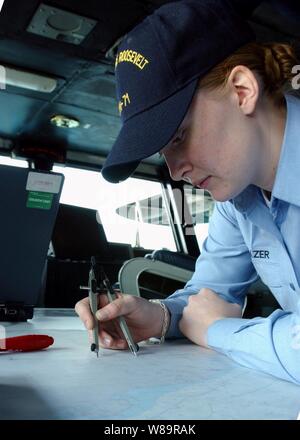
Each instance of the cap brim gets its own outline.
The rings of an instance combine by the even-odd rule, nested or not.
[[[171,140],[185,116],[192,100],[198,83],[198,78],[191,82],[185,87],[163,101],[147,110],[132,117],[124,123],[119,134],[103,167],[102,172],[103,177],[109,182],[116,183],[127,179],[134,171],[142,160],[160,151]]]

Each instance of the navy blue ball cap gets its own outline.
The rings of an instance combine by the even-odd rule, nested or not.
[[[125,36],[118,49],[116,60],[116,76],[118,109],[122,120],[122,128],[102,169],[102,174],[105,179],[114,183],[124,180],[130,176],[142,160],[160,151],[173,137],[187,113],[199,81],[211,69],[243,45],[255,39],[253,32],[247,23],[235,9],[229,0],[183,0],[169,3],[159,8]]]

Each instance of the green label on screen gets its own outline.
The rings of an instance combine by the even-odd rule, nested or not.
[[[28,193],[28,197],[26,207],[29,208],[34,208],[39,209],[50,210],[52,206],[52,203],[54,194],[42,192],[30,191]]]

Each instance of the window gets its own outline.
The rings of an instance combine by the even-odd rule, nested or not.
[[[159,249],[164,248],[175,251],[176,247],[171,228],[164,214],[160,183],[140,179],[130,178],[120,184],[112,184],[105,181],[99,172],[91,171],[68,167],[62,167],[54,166],[53,171],[62,173],[66,176],[60,202],[72,205],[95,209],[99,212],[99,216],[104,228],[108,242],[128,243],[135,247],[139,246],[148,249]]]
[[[119,184],[112,184],[105,181],[99,172],[70,167],[54,166],[52,171],[61,173],[65,175],[65,180],[60,202],[68,204],[97,210],[105,231],[108,241],[130,244],[134,247],[140,246],[149,249],[159,249],[163,248],[176,251],[176,247],[169,221],[164,205],[160,183],[140,179],[130,178]],[[193,220],[196,236],[200,250],[208,233],[208,223],[214,207],[214,201],[208,192],[188,185],[184,185],[184,192]],[[23,167],[28,167],[27,161],[0,156],[0,164]]]
[[[5,165],[19,167],[28,168],[28,164],[25,160],[13,159],[10,157],[4,156],[0,156],[0,163],[1,165]]]

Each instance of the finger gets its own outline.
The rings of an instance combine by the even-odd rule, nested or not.
[[[103,322],[108,321],[127,314],[131,312],[132,310],[132,302],[130,299],[125,301],[123,296],[120,298],[116,298],[113,302],[109,304],[97,311],[96,316],[97,319],[101,322]]]
[[[94,327],[94,319],[90,309],[89,300],[88,296],[85,298],[76,303],[75,307],[75,311],[78,315],[85,326],[88,330],[92,330]]]
[[[104,348],[115,349],[127,349],[128,347],[127,342],[123,339],[117,336],[114,336],[114,337],[110,334],[103,330],[102,329],[99,333],[99,342],[100,346]]]
[[[109,302],[106,292],[103,292],[98,295],[98,307],[99,309],[105,307]]]
[[[122,298],[123,296],[122,292],[120,290],[116,290],[115,288],[116,297],[118,298]]]
[[[87,297],[83,299],[76,303],[75,308],[75,312],[77,313],[87,329],[91,331],[94,327],[94,320],[90,307],[89,297]],[[99,294],[98,297],[98,306],[99,308],[104,307],[109,303],[107,296],[108,295],[103,294]]]

